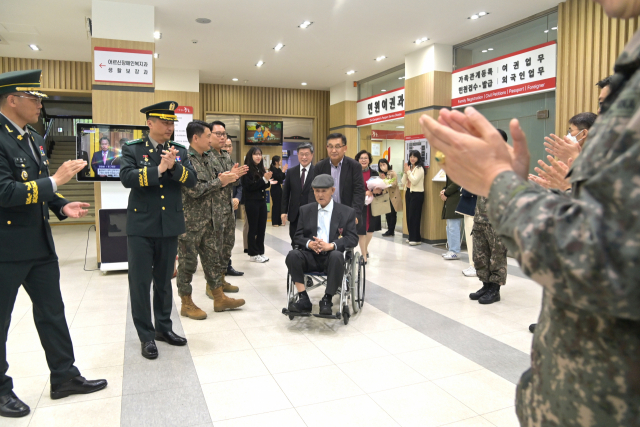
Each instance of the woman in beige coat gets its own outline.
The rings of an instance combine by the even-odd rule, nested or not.
[[[397,212],[402,212],[403,208],[402,196],[398,186],[398,178],[396,172],[392,170],[392,167],[386,159],[383,158],[378,161],[378,171],[381,179],[391,179],[392,181],[391,185],[388,189],[391,207],[391,212],[385,215],[388,229],[382,236],[394,236],[394,233],[397,221]]]

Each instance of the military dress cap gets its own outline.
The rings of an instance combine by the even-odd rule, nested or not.
[[[322,174],[315,177],[311,184],[312,188],[317,188],[321,189],[326,188],[330,188],[334,187],[334,181],[333,177],[327,174]]]
[[[18,92],[24,92],[40,98],[47,98],[47,95],[39,92],[41,85],[41,79],[42,73],[40,69],[34,70],[16,71],[0,74],[0,95]]]
[[[172,121],[177,121],[178,119],[174,111],[179,106],[177,102],[173,101],[168,101],[164,102],[161,102],[144,108],[140,110],[140,112],[146,114],[147,118],[151,117],[155,117],[159,118],[163,120]]]

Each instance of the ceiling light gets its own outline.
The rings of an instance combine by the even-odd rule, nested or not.
[[[377,61],[378,61],[378,62],[383,60],[386,59],[386,56],[380,56],[374,59]]]
[[[299,28],[305,29],[314,23],[309,21],[304,21],[303,23],[299,25]]]
[[[232,78],[232,81],[236,82],[237,81],[240,79],[236,78]]]
[[[162,33],[158,32],[160,31],[155,31],[153,35],[154,35],[154,39],[161,39],[162,37]]]
[[[386,89],[381,89],[381,92],[386,92]]]
[[[484,16],[488,13],[484,12],[479,12],[478,15],[480,17]]]
[[[429,40],[427,37],[422,37],[424,38],[420,38],[414,41],[415,44],[420,44]]]
[[[492,48],[488,48],[488,51],[492,51],[495,49]]]
[[[154,53],[153,57],[157,59],[161,56],[160,55],[159,53]]]
[[[306,82],[302,82],[301,85],[305,86],[308,84]]]
[[[257,61],[259,62],[255,65],[258,67],[261,67],[264,63],[263,61]]]
[[[274,48],[275,51],[279,51],[285,46],[281,43],[278,43]]]
[[[489,14],[488,12],[479,12],[479,13],[471,15],[471,16],[466,19],[476,20]]]
[[[475,20],[479,18],[479,16],[475,14],[471,16],[470,19]]]
[[[398,126],[395,128],[399,129],[403,129],[406,127],[402,126]]]
[[[482,53],[486,53],[489,51],[487,50],[482,50]]]
[[[36,51],[40,51],[40,49],[37,45],[33,44],[30,44],[29,46],[32,50]]]
[[[548,28],[547,30],[544,30],[544,33],[548,33],[549,32]]]
[[[406,76],[401,76],[403,77],[399,77],[400,80],[406,79]]]
[[[557,27],[552,27],[552,30],[557,30],[558,27],[556,26]]]
[[[357,71],[353,70],[351,70],[345,73],[348,75],[351,75],[355,73]]]
[[[207,24],[212,22],[211,19],[205,18],[197,18],[195,21],[198,23],[203,24]]]

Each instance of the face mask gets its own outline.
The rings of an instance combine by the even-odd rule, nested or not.
[[[579,142],[577,138],[577,136],[581,134],[584,131],[580,131],[576,136],[572,136],[570,132],[567,134],[567,138],[571,140],[573,142],[577,144],[579,144]]]

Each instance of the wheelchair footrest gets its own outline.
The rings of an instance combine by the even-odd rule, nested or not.
[[[334,315],[330,315],[314,314],[312,315],[315,317],[329,319],[341,319],[341,315],[339,312]]]
[[[283,314],[288,316],[305,317],[309,317],[313,314],[312,313],[300,312],[294,312],[290,311],[285,308],[283,308],[282,311]]]

